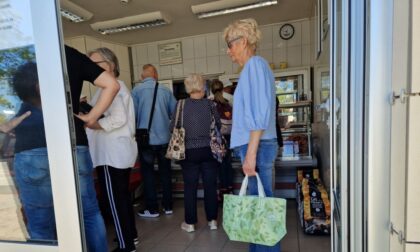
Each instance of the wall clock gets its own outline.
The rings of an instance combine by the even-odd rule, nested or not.
[[[294,35],[294,29],[293,25],[289,24],[284,24],[284,25],[280,27],[279,31],[279,35],[283,40],[287,40],[291,39]]]

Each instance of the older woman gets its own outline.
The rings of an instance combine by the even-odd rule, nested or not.
[[[134,136],[135,132],[135,120],[133,100],[129,91],[123,82],[119,80],[120,89],[109,108],[104,112],[104,117],[98,120],[96,124],[91,127],[86,129],[93,163],[96,168],[99,182],[102,194],[107,196],[108,204],[114,221],[118,244],[119,247],[113,251],[136,251],[135,244],[137,239],[137,235],[133,210],[130,194],[128,188],[131,169],[135,162],[137,155],[137,147]],[[88,53],[90,59],[115,77],[119,77],[119,67],[118,60],[113,52],[107,48],[98,48]],[[92,106],[97,103],[102,90],[98,89],[91,102]]]
[[[181,161],[184,184],[184,198],[185,220],[180,227],[187,232],[192,232],[196,230],[194,226],[197,222],[197,189],[200,172],[204,187],[204,196],[205,210],[208,223],[211,230],[217,229],[217,216],[218,212],[217,191],[217,178],[219,163],[213,157],[210,145],[210,128],[212,116],[215,116],[216,124],[220,129],[220,119],[214,104],[212,101],[204,98],[205,93],[205,89],[203,77],[197,74],[191,74],[185,80],[186,91],[191,96],[185,100],[183,111],[183,126],[185,129],[185,137],[186,159]],[[173,128],[175,113],[174,113],[171,124],[171,128]]]
[[[272,196],[272,173],[273,163],[277,154],[277,146],[275,122],[275,95],[274,78],[269,66],[263,58],[255,55],[256,53],[257,45],[261,38],[261,33],[258,27],[257,22],[253,19],[245,19],[232,22],[224,31],[224,38],[227,43],[227,54],[231,57],[232,61],[243,67],[239,78],[237,87],[234,94],[233,112],[233,121],[230,147],[233,148],[241,159],[243,172],[249,176],[255,176],[257,171],[263,183],[265,192],[267,196]],[[280,251],[280,245],[279,243],[272,247],[250,244],[250,251]],[[253,195],[257,195],[257,185],[255,177],[251,177],[249,183],[249,193]]]

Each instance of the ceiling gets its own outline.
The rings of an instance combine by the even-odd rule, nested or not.
[[[86,35],[109,41],[128,45],[176,38],[222,31],[228,24],[234,20],[251,17],[256,19],[259,25],[269,24],[305,18],[313,16],[313,4],[315,0],[279,0],[277,5],[250,10],[227,15],[203,19],[199,19],[191,12],[191,5],[213,2],[209,0],[132,0],[127,4],[123,4],[118,0],[70,0],[94,14],[93,18],[87,22],[77,23],[72,23],[64,19],[62,21],[65,38]],[[140,30],[124,32],[111,35],[102,35],[91,29],[89,24],[91,23],[146,13],[153,11],[161,11],[169,16],[171,20],[171,24],[164,26]]]

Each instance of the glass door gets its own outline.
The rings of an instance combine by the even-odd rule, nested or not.
[[[68,113],[68,109],[63,71],[60,23],[57,1],[0,0],[0,176],[0,251],[81,251],[83,246],[79,216],[77,189],[73,163],[73,153],[70,134],[70,124],[72,113]]]
[[[333,237],[332,241],[333,251],[347,251],[348,219],[348,173],[347,158],[348,139],[347,114],[349,105],[348,100],[347,69],[348,51],[347,35],[348,31],[347,22],[348,2],[340,0],[332,1],[332,28],[333,32],[332,39],[332,52],[331,79],[332,83],[331,94],[331,108],[330,125],[332,125],[331,134],[331,141],[332,151],[331,155],[332,179],[332,192],[333,212],[332,216],[333,222]]]

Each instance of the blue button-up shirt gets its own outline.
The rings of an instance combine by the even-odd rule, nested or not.
[[[154,112],[150,132],[150,145],[160,145],[169,143],[170,136],[169,125],[171,116],[175,109],[176,101],[171,91],[165,85],[159,85],[158,88]],[[134,103],[136,119],[136,129],[144,128],[147,129],[152,105],[155,86],[156,81],[152,78],[146,78],[132,90],[132,95]]]
[[[264,131],[261,139],[277,139],[275,124],[275,91],[274,78],[272,72],[267,63],[264,59],[258,56],[253,56],[246,63],[240,75],[237,87],[234,94],[232,131],[231,136],[231,148],[243,145],[249,142],[251,131],[260,130]]]

